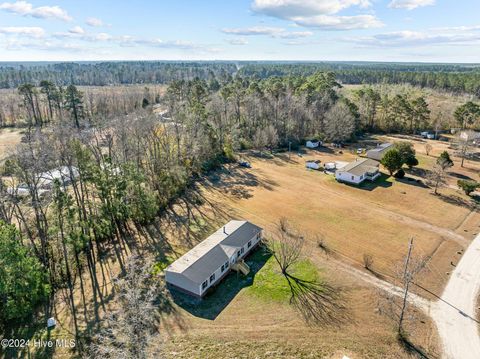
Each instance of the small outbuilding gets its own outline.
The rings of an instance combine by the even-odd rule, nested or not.
[[[248,221],[232,220],[226,224],[182,256],[166,268],[165,273],[165,278],[167,285],[180,291],[196,297],[203,297],[210,288],[218,284],[232,269],[248,274],[249,270],[248,266],[243,260],[259,243],[261,239],[262,229]]]
[[[394,145],[391,143],[384,143],[382,144],[377,145],[377,147],[368,151],[367,150],[366,156],[367,158],[372,159],[377,161],[381,161],[386,152]]]
[[[306,141],[306,147],[309,148],[317,148],[322,145],[322,142],[318,140],[314,139]]]

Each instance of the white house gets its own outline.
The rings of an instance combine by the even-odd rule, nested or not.
[[[189,251],[166,268],[165,273],[165,279],[168,285],[178,290],[197,297],[202,297],[207,293],[208,289],[218,284],[229,272],[232,269],[248,274],[249,268],[243,260],[258,244],[261,238],[262,228],[259,227],[247,221],[232,220]]]
[[[41,188],[48,188],[46,189],[52,188],[55,180],[58,180],[61,184],[65,186],[70,185],[71,182],[79,176],[79,172],[77,168],[73,166],[69,167],[70,166],[61,166],[63,167],[56,168],[38,175],[39,180],[38,185]]]
[[[322,142],[318,140],[313,139],[311,140],[306,141],[306,147],[309,148],[317,148],[322,145]]]
[[[350,163],[344,167],[336,171],[335,174],[336,179],[340,182],[344,182],[354,184],[359,184],[366,180],[373,181],[380,176],[379,167],[379,162],[369,159],[358,159],[355,161]]]
[[[392,143],[382,143],[384,144],[380,144],[374,149],[367,151],[366,156],[366,157],[377,161],[381,161],[384,155],[393,145]]]

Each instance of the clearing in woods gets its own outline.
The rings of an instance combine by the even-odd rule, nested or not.
[[[166,345],[170,355],[183,358],[191,355],[212,358],[221,353],[234,356],[241,352],[246,358],[254,354],[291,357],[300,357],[314,354],[327,357],[340,357],[344,354],[356,358],[370,357],[374,358],[409,357],[396,342],[391,324],[377,313],[378,301],[377,290],[355,279],[327,258],[335,258],[361,269],[364,253],[373,256],[373,270],[382,278],[392,281],[390,277],[406,252],[409,238],[415,237],[414,255],[429,257],[427,266],[416,282],[434,292],[440,294],[464,249],[479,230],[480,214],[474,210],[475,202],[453,188],[441,188],[441,196],[435,196],[427,186],[405,180],[399,181],[385,175],[375,183],[357,187],[337,183],[332,176],[316,171],[305,170],[306,159],[320,159],[323,163],[331,161],[349,161],[357,156],[345,149],[343,154],[327,151],[309,151],[300,158],[296,153],[270,156],[256,156],[249,152],[242,156],[252,164],[251,170],[229,165],[213,174],[199,186],[199,192],[211,208],[216,208],[214,219],[219,226],[226,218],[244,218],[262,226],[268,231],[273,229],[281,217],[286,217],[309,237],[304,252],[308,262],[317,267],[321,277],[344,288],[352,321],[340,328],[325,328],[317,329],[306,326],[297,312],[288,305],[288,300],[280,301],[260,295],[262,286],[276,284],[275,280],[270,278],[272,267],[269,259],[251,281],[241,285],[214,316],[202,316],[194,311],[178,309],[175,321],[168,315],[163,323],[164,335],[169,338]],[[418,331],[415,340],[422,348],[438,354],[436,343],[436,331],[429,320],[413,324],[412,331]],[[416,144],[421,169],[427,170],[446,144],[436,143],[430,157],[423,154],[423,143]],[[476,172],[478,163],[470,162],[462,170],[456,157],[455,166],[450,170],[451,174]],[[332,252],[328,257],[317,245],[320,237]],[[222,283],[212,298],[223,297]],[[416,287],[416,293],[430,299],[434,298]],[[183,319],[183,328],[176,324],[179,317]],[[343,352],[337,352],[338,347],[345,348]],[[277,289],[269,289],[276,293],[282,293]],[[449,178],[449,183],[455,183],[454,178]],[[307,343],[301,346],[294,343]]]

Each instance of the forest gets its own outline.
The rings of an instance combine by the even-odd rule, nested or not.
[[[458,93],[468,93],[480,98],[480,69],[478,65],[466,64],[380,63],[368,62],[304,62],[300,63],[278,62],[172,62],[139,61],[133,62],[34,63],[0,63],[0,88],[15,88],[24,83],[32,83],[38,85],[43,79],[63,86],[73,84],[83,86],[100,86],[126,84],[165,84],[175,80],[191,80],[195,78],[206,80],[214,78],[224,81],[238,73],[243,77],[256,77],[260,78],[294,76],[307,76],[319,71],[335,73],[339,82],[346,84],[401,84],[405,83],[424,88],[430,88]]]
[[[367,131],[380,132],[415,133],[424,129],[476,128],[480,126],[480,107],[474,102],[466,102],[455,111],[455,123],[446,123],[430,116],[429,105],[424,97],[384,92],[371,86],[360,87],[347,97],[341,93],[342,84],[335,72],[315,72],[310,75],[250,76],[248,65],[242,68],[236,77],[229,76],[232,65],[218,64],[211,69],[191,67],[192,75],[199,70],[203,75],[190,79],[173,79],[178,68],[172,67],[172,73],[148,82],[156,83],[171,80],[166,89],[152,86],[114,87],[114,92],[78,87],[74,83],[49,81],[58,74],[50,64],[52,77],[35,78],[47,74],[36,68],[27,69],[23,78],[33,82],[16,83],[18,70],[12,70],[7,80],[18,87],[1,100],[0,124],[24,128],[22,143],[9,153],[1,168],[3,179],[0,183],[0,256],[2,264],[0,282],[0,297],[9,299],[0,302],[0,330],[6,330],[16,323],[28,320],[39,312],[49,317],[54,309],[54,295],[61,295],[68,304],[74,324],[75,336],[80,343],[94,340],[94,329],[80,324],[89,321],[85,293],[88,289],[96,303],[94,316],[98,320],[106,310],[100,284],[106,280],[105,256],[114,256],[123,272],[127,255],[134,252],[145,226],[160,216],[195,180],[224,163],[235,160],[237,151],[247,149],[272,151],[298,145],[309,137],[335,142],[346,142]],[[113,75],[122,64],[84,70],[81,64],[71,77],[88,82],[100,68],[106,71],[105,84],[119,79]],[[39,174],[62,168],[68,181],[58,179],[46,187]],[[82,305],[75,304],[75,287],[80,287]],[[130,75],[138,80],[140,73],[122,74],[128,83]],[[20,272],[25,281],[15,280]],[[28,193],[20,197],[20,188]],[[162,251],[156,247],[151,251]]]

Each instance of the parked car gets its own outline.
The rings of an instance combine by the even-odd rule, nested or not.
[[[240,161],[239,164],[239,166],[247,168],[251,168],[251,164],[249,162],[245,161]]]
[[[358,148],[356,152],[358,154],[363,154],[365,151],[365,149],[363,148]]]
[[[308,160],[310,161],[306,161],[306,168],[311,169],[318,170],[320,169],[320,165],[321,161],[319,160]]]

